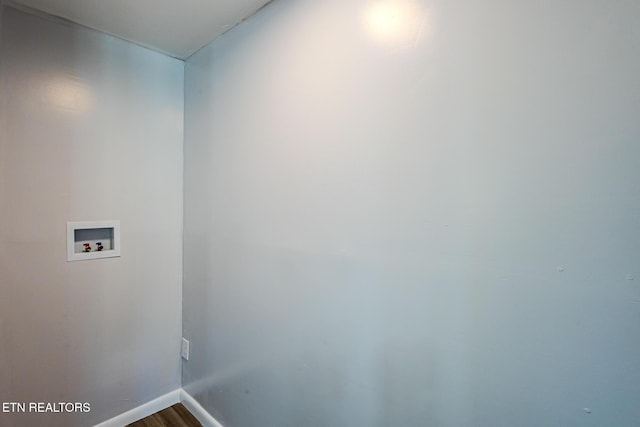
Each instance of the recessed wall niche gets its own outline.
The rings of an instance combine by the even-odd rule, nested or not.
[[[67,261],[75,261],[101,258],[120,257],[120,221],[116,220],[110,221],[85,221],[67,222]]]

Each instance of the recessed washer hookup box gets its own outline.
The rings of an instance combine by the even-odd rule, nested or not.
[[[83,221],[67,222],[67,261],[75,261],[101,258],[120,257],[120,220],[112,220],[110,221]]]

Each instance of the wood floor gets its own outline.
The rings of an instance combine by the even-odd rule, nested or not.
[[[180,403],[177,404],[130,424],[125,427],[202,427],[202,424]]]

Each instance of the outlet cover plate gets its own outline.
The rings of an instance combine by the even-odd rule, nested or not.
[[[182,358],[188,361],[189,359],[190,346],[190,342],[186,339],[182,337],[181,354]]]

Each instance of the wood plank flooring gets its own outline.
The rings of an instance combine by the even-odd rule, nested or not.
[[[180,403],[174,405],[142,419],[130,424],[125,427],[203,427],[201,423]]]

